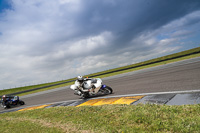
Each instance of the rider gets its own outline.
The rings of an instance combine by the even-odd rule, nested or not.
[[[12,98],[12,102],[14,105],[18,105],[17,104],[19,101],[19,97],[18,96],[14,96],[13,100]]]
[[[3,104],[3,105],[7,105],[9,102],[9,104],[13,104],[16,105],[18,103],[19,99],[19,97],[17,96],[15,96],[3,95],[1,100]]]
[[[87,78],[83,78],[83,76],[78,76],[76,81],[75,82],[75,83],[72,88],[74,91],[75,89],[75,94],[81,95],[82,94],[80,90],[81,89],[89,89],[85,87],[84,81],[86,81],[91,80],[91,81],[93,84],[91,88],[90,88],[93,93],[95,89],[96,88],[94,84],[96,80],[95,79]]]
[[[83,87],[83,85],[84,80],[83,76],[78,76],[76,81],[75,82],[75,83],[79,89],[79,87]]]
[[[79,89],[83,87],[83,84],[84,80],[83,76],[78,76],[73,87],[74,91],[75,89],[75,94],[81,95],[82,94],[80,90]]]
[[[3,95],[2,97],[2,101],[3,105],[6,105],[9,100],[10,99],[5,96],[7,95]]]

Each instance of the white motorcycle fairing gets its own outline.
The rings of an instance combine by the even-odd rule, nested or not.
[[[75,91],[76,91],[76,93],[84,98],[91,96],[96,95],[100,92],[105,94],[105,88],[107,91],[107,93],[111,94],[112,92],[112,88],[109,87],[105,85],[102,85],[102,80],[99,78],[92,79],[88,78],[83,80],[85,81],[81,84],[77,81],[75,81],[75,84],[70,86],[71,89]]]

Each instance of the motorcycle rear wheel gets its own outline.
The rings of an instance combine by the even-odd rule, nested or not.
[[[89,94],[87,93],[83,93],[82,95],[81,93],[81,98],[84,99],[89,97]]]
[[[4,109],[6,109],[10,108],[10,105],[6,105],[5,104]]]

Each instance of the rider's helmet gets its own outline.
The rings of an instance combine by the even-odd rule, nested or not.
[[[77,79],[79,82],[83,82],[84,78],[82,76],[78,76]]]
[[[2,98],[4,100],[6,100],[6,95],[3,95]]]

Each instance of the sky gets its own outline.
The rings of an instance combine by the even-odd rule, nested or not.
[[[50,82],[73,78],[79,75],[83,75],[119,67],[151,59],[197,47],[200,47],[200,0],[107,0],[0,0],[0,90],[24,86]]]

